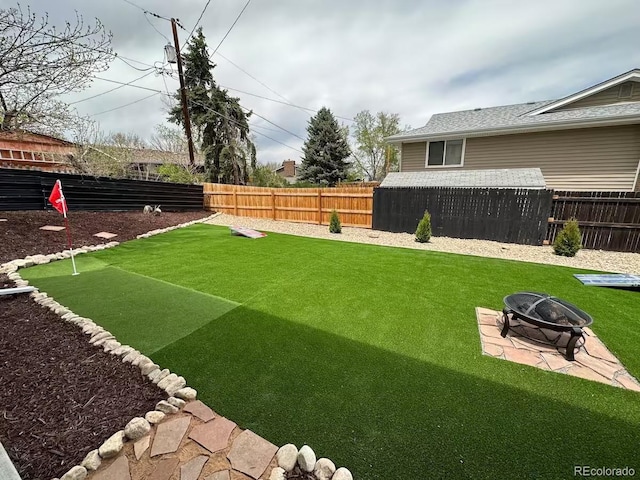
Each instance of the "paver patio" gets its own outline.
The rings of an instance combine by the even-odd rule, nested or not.
[[[531,325],[516,319],[511,319],[509,332],[505,338],[500,335],[503,325],[502,312],[476,307],[476,313],[483,354],[497,358],[556,372],[566,374],[623,388],[640,392],[640,383],[626,370],[624,366],[608,349],[590,328],[584,328],[584,343],[578,342],[579,348],[575,354],[575,362],[567,361],[565,357],[567,336],[554,331]]]

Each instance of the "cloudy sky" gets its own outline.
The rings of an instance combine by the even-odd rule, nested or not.
[[[223,86],[313,109],[327,106],[337,115],[349,119],[363,109],[399,113],[403,125],[424,126],[432,113],[559,98],[636,67],[640,67],[640,8],[635,0],[429,0],[323,0],[252,0],[233,30],[216,53],[214,77]],[[92,2],[80,0],[22,0],[37,12],[48,12],[54,24],[73,18],[75,9],[87,19],[98,17],[113,34],[113,48],[118,54],[141,62],[139,69],[163,61],[163,48],[171,34],[170,23],[150,16],[123,0]],[[290,132],[286,132],[257,117],[252,118],[260,162],[299,158],[310,112],[233,91],[240,99],[241,104]],[[94,116],[104,131],[134,132],[147,139],[157,124],[166,123],[166,103],[160,94],[110,113],[96,114],[143,98],[153,93],[128,86],[76,105],[81,114]],[[218,44],[247,0],[212,0],[200,21],[211,50]],[[130,0],[141,7],[162,16],[177,18],[190,32],[208,0]],[[125,83],[144,74],[116,60],[102,76]],[[173,93],[178,85],[177,80],[152,74],[134,84]],[[95,79],[88,90],[74,95],[69,101],[78,100],[109,90],[117,85]],[[189,33],[179,29],[181,44]],[[3,7],[16,5],[6,0],[1,0]],[[278,144],[261,133],[287,145]]]

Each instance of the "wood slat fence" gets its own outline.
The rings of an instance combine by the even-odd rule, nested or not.
[[[566,221],[573,217],[577,219],[582,235],[583,248],[609,250],[627,252],[640,252],[640,192],[578,192],[554,191],[552,207],[546,241],[552,243]]]
[[[526,189],[468,188],[454,188],[439,187],[435,188],[379,188],[374,191],[373,229],[395,232],[414,233],[418,223],[427,209],[431,215],[432,231],[434,236],[481,239],[523,244],[541,245],[546,236],[548,215],[551,205],[552,192],[548,190]]]
[[[242,186],[204,183],[204,201],[205,209],[219,211],[235,215],[257,218],[265,218],[295,222],[323,224],[328,225],[331,211],[335,209],[339,214],[342,225],[371,228],[373,205],[373,187],[304,188],[277,188]]]

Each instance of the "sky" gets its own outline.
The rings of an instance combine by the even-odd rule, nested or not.
[[[640,66],[640,7],[635,0],[429,0],[322,0],[252,0],[213,58],[215,80],[240,99],[240,103],[271,122],[255,116],[250,119],[260,163],[299,160],[311,112],[232,90],[238,90],[315,110],[327,106],[347,126],[359,111],[399,113],[402,125],[419,128],[435,113],[560,98]],[[164,63],[163,47],[171,36],[170,22],[144,13],[143,9],[167,18],[176,17],[185,28],[177,31],[183,45],[208,0],[132,0],[140,9],[124,0],[89,2],[85,0],[21,0],[36,13],[47,12],[53,25],[75,18],[75,9],[88,21],[98,18],[113,35],[112,48],[120,55],[143,63],[129,63],[143,69]],[[75,105],[80,114],[93,116],[104,132],[128,132],[149,140],[157,124],[167,124],[167,101],[164,95],[157,95],[106,113],[100,113],[148,97],[152,92],[128,86]],[[200,22],[211,52],[216,47],[245,5],[247,0],[211,0]],[[115,59],[100,76],[122,82],[132,81],[144,74]],[[177,79],[154,73],[133,84],[172,93],[178,89]],[[86,90],[68,96],[67,101],[78,101],[118,86],[95,78]],[[2,8],[16,5],[8,0],[0,0]]]

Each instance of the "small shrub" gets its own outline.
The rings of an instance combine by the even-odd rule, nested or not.
[[[573,218],[566,222],[563,228],[557,236],[553,244],[553,248],[556,255],[571,257],[574,257],[578,251],[582,248],[581,240],[581,236],[577,220]]]
[[[417,227],[415,234],[415,241],[422,243],[429,242],[432,233],[431,226],[431,217],[429,212],[426,210],[423,217],[420,221]]]
[[[341,233],[341,225],[340,220],[338,214],[336,210],[333,210],[331,213],[329,229],[330,233],[337,233],[337,234]]]

